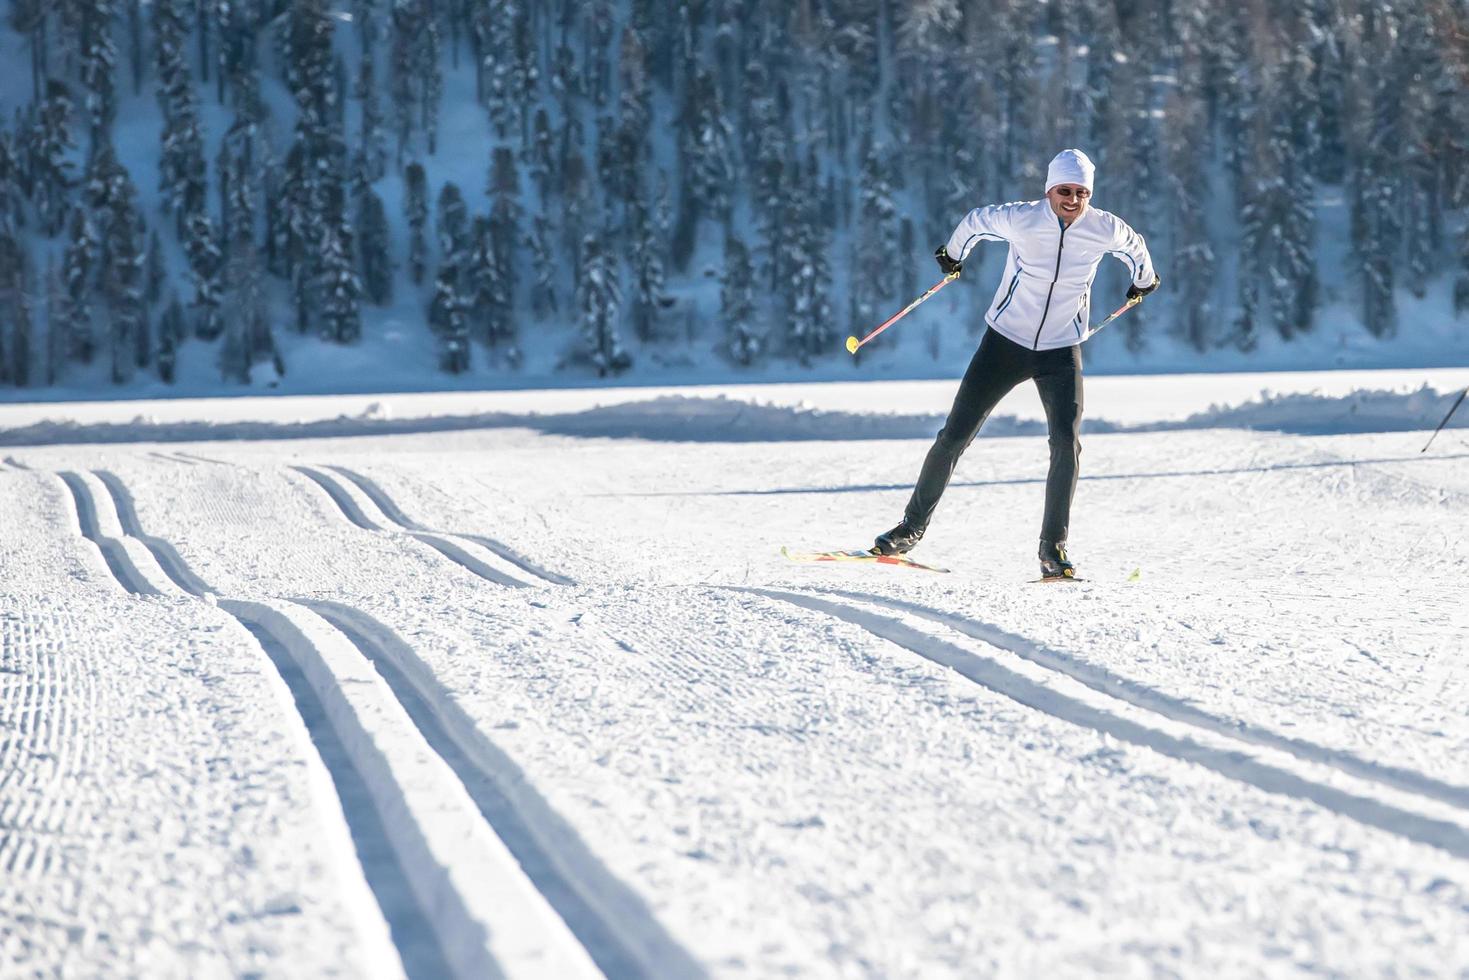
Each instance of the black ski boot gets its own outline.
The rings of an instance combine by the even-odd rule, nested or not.
[[[910,551],[923,537],[924,529],[911,526],[906,519],[891,530],[880,535],[876,539],[872,551],[877,554],[890,556],[904,554]]]
[[[1039,545],[1039,556],[1042,580],[1075,578],[1075,565],[1067,558],[1065,541],[1053,542],[1041,539]]]

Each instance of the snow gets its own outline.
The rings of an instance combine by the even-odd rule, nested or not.
[[[1461,664],[1469,629],[1469,451],[1463,418],[1418,452],[1464,383],[1464,371],[1088,379],[1096,427],[1087,435],[1071,545],[1086,582],[1031,585],[1047,450],[1033,411],[1015,397],[967,454],[917,556],[955,572],[785,562],[778,548],[858,547],[895,521],[954,383],[577,390],[11,406],[0,417],[0,957],[20,972],[303,975],[920,976],[1127,974],[1458,974],[1469,971],[1469,682]]]

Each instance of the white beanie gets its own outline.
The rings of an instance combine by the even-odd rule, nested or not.
[[[1065,149],[1056,155],[1049,164],[1047,177],[1046,192],[1060,184],[1078,184],[1092,191],[1095,171],[1095,166],[1083,151],[1076,149]]]

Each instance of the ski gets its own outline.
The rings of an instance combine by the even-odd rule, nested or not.
[[[1059,583],[1062,582],[1082,582],[1086,580],[1077,576],[1064,575],[1046,576],[1030,581],[1034,584]]]
[[[904,566],[920,570],[941,573],[949,573],[950,569],[924,564],[900,555],[882,555],[869,550],[828,551],[822,552],[794,552],[783,546],[780,553],[787,559],[798,562],[864,562]]]

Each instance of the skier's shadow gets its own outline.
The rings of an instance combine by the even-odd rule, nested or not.
[[[1079,476],[1080,481],[1099,482],[1253,474],[1297,470],[1327,469],[1379,464],[1416,463],[1469,459],[1469,452],[1446,455],[1368,458],[1189,470],[1174,470],[1139,473],[1093,474]],[[841,486],[781,487],[741,490],[699,491],[660,491],[636,493],[601,493],[588,496],[626,497],[757,496],[911,491],[913,483],[891,484],[874,484]],[[1042,485],[1047,481],[1044,476],[986,480],[952,481],[949,487],[982,487]]]

